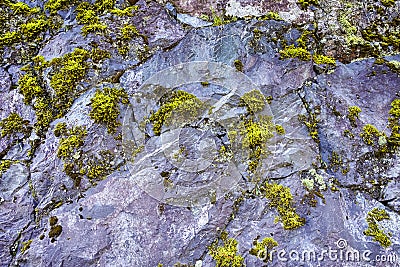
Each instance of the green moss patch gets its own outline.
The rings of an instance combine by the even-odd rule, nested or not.
[[[266,237],[268,238],[264,238],[260,243],[257,239],[253,241],[253,246],[249,252],[251,256],[252,255],[256,256],[261,259],[265,262],[268,262],[271,256],[270,252],[273,248],[278,246],[278,244],[273,238],[269,237]]]
[[[356,124],[356,119],[358,119],[360,114],[362,110],[357,106],[351,106],[348,108],[348,112],[347,116],[349,120],[350,121],[352,126],[354,127],[358,126]]]
[[[241,96],[239,106],[244,106],[247,108],[247,112],[251,114],[253,114],[261,111],[264,110],[264,109],[266,105],[266,101],[264,95],[258,90],[253,90],[251,91],[246,93]]]
[[[53,70],[51,74],[50,86],[54,89],[56,96],[53,102],[53,106],[58,112],[57,117],[64,115],[66,110],[70,108],[73,102],[76,97],[76,87],[82,80],[85,76],[89,68],[89,65],[87,61],[90,57],[90,52],[80,48],[76,48],[74,51],[60,58],[54,59],[50,62]]]
[[[9,136],[13,136],[17,133],[22,133],[26,134],[28,132],[28,128],[27,127],[29,122],[23,119],[19,114],[15,113],[11,113],[10,115],[1,121],[0,120],[1,137]]]
[[[299,0],[298,3],[303,9],[305,9],[309,7],[311,5],[315,5],[316,7],[319,3],[318,0]]]
[[[127,94],[123,89],[109,88],[105,88],[102,90],[97,90],[94,96],[91,100],[91,110],[89,114],[92,119],[97,123],[103,124],[107,126],[108,132],[112,134],[116,132],[116,128],[121,125],[118,121],[118,117],[120,114],[119,103],[125,104],[129,103]]]
[[[12,165],[18,162],[19,161],[7,160],[0,160],[0,179],[2,176],[11,166]]]
[[[70,129],[69,129],[64,132],[65,137],[64,137],[60,140],[60,144],[58,149],[57,154],[59,158],[66,159],[70,158],[76,153],[79,148],[83,146],[85,137],[87,136],[87,130],[83,127],[75,127]],[[55,129],[60,128],[58,125]]]
[[[370,145],[370,146],[377,142],[378,139],[382,134],[376,127],[370,124],[366,124],[363,128],[361,133],[360,134],[361,137],[365,144]]]
[[[300,217],[296,212],[295,208],[293,206],[294,202],[293,200],[293,196],[291,193],[289,188],[275,183],[266,183],[264,186],[263,191],[267,199],[270,200],[269,206],[272,208],[276,208],[279,215],[275,222],[281,221],[285,230],[291,230],[299,228],[305,224],[305,219]]]
[[[392,234],[388,233],[384,233],[386,232],[380,227],[378,223],[384,220],[388,220],[390,219],[389,214],[383,209],[375,208],[369,212],[366,218],[367,224],[368,222],[368,228],[364,231],[364,235],[373,237],[373,241],[374,241],[378,242],[381,246],[386,248],[390,246],[391,242],[389,236]]]
[[[220,246],[218,246],[218,239],[209,247],[209,255],[212,257],[216,264],[216,267],[239,267],[244,266],[244,258],[240,255],[237,254],[238,250],[237,247],[238,243],[235,239],[227,237],[227,233],[222,233],[221,237],[223,244]]]
[[[153,130],[156,135],[161,135],[161,129],[163,125],[170,125],[177,122],[186,121],[191,118],[198,116],[203,107],[203,103],[194,95],[181,90],[177,90],[179,91],[174,91],[169,95],[162,99],[160,108],[154,113],[150,115],[149,119],[153,126]],[[171,120],[173,117],[174,121]]]

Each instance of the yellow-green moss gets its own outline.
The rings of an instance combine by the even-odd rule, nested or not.
[[[28,40],[32,40],[39,34],[46,31],[48,24],[47,20],[43,19],[33,19],[28,22],[28,23],[20,25],[20,28],[21,32],[26,39]]]
[[[121,10],[122,9],[117,9],[115,8],[111,10],[110,9],[110,14],[111,13],[118,16],[125,16],[132,17],[136,14],[133,13],[133,11],[137,11],[139,8],[139,6],[135,5],[134,5]]]
[[[53,103],[54,108],[58,111],[57,117],[62,116],[69,109],[73,102],[75,98],[76,94],[76,87],[78,84],[85,76],[89,68],[88,60],[90,56],[90,52],[80,48],[76,48],[73,52],[67,54],[60,58],[53,59],[50,63],[53,67],[53,71],[51,76],[50,83],[56,94]]]
[[[264,16],[263,14],[260,18],[259,16],[259,20],[272,20],[281,21],[283,20],[277,12],[274,12],[271,11],[267,12]]]
[[[356,125],[356,119],[360,118],[359,117],[359,113],[361,113],[362,109],[357,106],[351,106],[348,108],[348,112],[347,116],[353,127],[357,126]]]
[[[308,117],[302,114],[299,115],[299,120],[305,124],[308,129],[309,133],[309,134],[313,140],[317,143],[319,143],[318,126],[319,121],[320,121],[317,117],[317,115],[313,112],[311,113],[310,113]]]
[[[64,135],[66,134],[68,130],[67,131],[67,126],[65,122],[61,123],[58,123],[55,127],[54,131],[54,135],[57,137],[61,137],[59,136]]]
[[[13,45],[11,44],[16,43],[20,41],[21,37],[20,33],[16,31],[11,31],[13,32],[7,32],[4,34],[0,36],[0,48],[7,45],[8,46]]]
[[[254,240],[253,245],[254,245],[249,252],[252,255],[256,256],[261,259],[263,259],[264,262],[268,262],[271,256],[270,252],[273,248],[278,246],[278,244],[273,238],[269,237],[266,237],[268,238],[264,238],[260,243],[258,240]]]
[[[269,207],[276,208],[279,215],[278,221],[281,221],[285,230],[290,230],[298,228],[305,224],[305,219],[300,217],[296,212],[295,208],[293,206],[293,196],[291,193],[289,188],[275,183],[266,183],[264,189],[265,197],[270,200]]]
[[[50,12],[50,14],[55,15],[59,10],[63,10],[75,4],[77,2],[73,0],[48,0],[45,5],[44,8]]]
[[[393,6],[395,3],[395,1],[393,0],[380,0],[380,1],[384,6],[389,7]]]
[[[26,241],[22,243],[21,254],[22,254],[29,249],[31,244],[33,240],[30,240]]]
[[[44,93],[44,89],[39,85],[39,82],[37,77],[30,73],[27,73],[20,78],[18,82],[20,92],[24,97],[24,103],[28,105],[31,104],[32,100],[37,97],[42,95]]]
[[[391,241],[389,237],[392,234],[388,233],[385,233],[378,224],[378,222],[385,220],[389,220],[390,219],[389,214],[383,209],[375,208],[369,212],[366,218],[367,224],[368,222],[368,228],[364,231],[364,235],[373,237],[373,241],[379,242],[381,246],[386,248],[390,246],[391,245]]]
[[[239,106],[245,106],[250,114],[253,114],[262,111],[266,105],[266,103],[264,95],[258,90],[253,90],[251,91],[246,93],[241,96]]]
[[[104,12],[104,11],[113,9],[113,8],[115,4],[115,0],[96,0],[94,4],[94,6],[98,12]]]
[[[92,119],[97,123],[105,124],[107,126],[108,132],[112,134],[116,132],[116,128],[121,125],[118,121],[118,117],[120,113],[119,103],[128,104],[128,96],[123,89],[109,88],[105,88],[102,90],[97,90],[94,96],[91,100],[91,110],[89,114]]]
[[[5,173],[11,166],[11,165],[15,163],[14,161],[10,160],[1,160],[0,163],[0,179],[4,172]]]
[[[50,66],[43,56],[39,55],[36,56],[32,58],[33,65],[33,69],[38,72],[41,73],[46,68]]]
[[[316,54],[317,55],[313,55],[313,60],[316,64],[321,65],[325,64],[328,65],[336,66],[336,62],[334,58],[327,56]]]
[[[256,171],[261,159],[265,157],[268,153],[267,146],[267,141],[273,137],[276,129],[272,121],[272,117],[263,115],[255,116],[249,113],[252,116],[245,118],[239,123],[238,128],[240,135],[242,139],[241,142],[243,149],[249,149],[248,161],[248,167],[250,172],[253,173]],[[231,133],[228,133],[230,138]]]
[[[400,61],[392,60],[387,62],[386,63],[386,64],[392,71],[396,73],[400,73]]]
[[[244,66],[241,60],[237,59],[234,61],[234,65],[236,69],[236,70],[242,72],[244,67]]]
[[[352,11],[351,9],[347,9],[343,11],[342,11],[338,18],[338,21],[342,27],[346,34],[346,40],[347,44],[352,45],[362,45],[366,43],[366,42],[362,37],[358,35],[358,31],[356,26],[352,25],[348,18]]]
[[[140,35],[136,27],[134,26],[129,24],[125,24],[121,29],[121,33],[122,39],[127,40],[133,39],[132,38]]]
[[[94,47],[91,52],[91,56],[90,56],[93,62],[98,63],[105,59],[110,58],[111,58],[111,53],[105,50],[100,49],[96,47]]]
[[[14,11],[13,15],[28,15],[35,14],[40,12],[40,8],[36,7],[35,8],[31,8],[26,4],[22,2],[21,2],[14,3],[10,3],[7,5],[11,8],[10,9]]]
[[[280,135],[284,135],[285,134],[285,130],[283,126],[276,124],[278,125],[275,125],[276,132]]]
[[[304,9],[311,5],[315,5],[315,6],[319,4],[318,0],[298,0],[298,4]]]
[[[245,122],[245,132],[241,131],[244,136],[243,145],[246,147],[254,148],[259,147],[263,147],[268,140],[273,137],[274,126],[272,122],[272,118],[267,116],[260,116],[258,121],[253,120],[249,120]]]
[[[81,30],[82,31],[82,35],[86,37],[88,34],[95,33],[102,33],[107,29],[107,25],[99,23],[95,23],[95,24],[84,25]]]
[[[306,49],[299,47],[295,47],[294,45],[290,45],[279,52],[280,54],[280,59],[295,58],[299,58],[300,60],[307,61],[311,59],[311,55]]]
[[[243,266],[244,258],[236,253],[239,251],[237,250],[238,241],[232,238],[227,238],[226,232],[221,238],[223,242],[223,246],[218,246],[218,240],[212,244],[209,248],[209,255],[212,257],[216,264],[216,267],[239,267]]]
[[[389,127],[391,130],[391,134],[388,140],[392,145],[399,146],[400,144],[400,127],[399,123],[400,115],[400,99],[394,99],[391,104],[391,108],[389,112],[389,120],[388,118],[389,123]]]
[[[62,159],[71,158],[78,148],[82,147],[84,143],[84,139],[85,139],[87,135],[87,131],[85,127],[75,127],[73,128],[68,130],[67,132],[67,136],[62,138],[60,141],[59,147],[57,152],[57,156]]]
[[[40,135],[44,134],[46,130],[47,130],[50,124],[54,119],[52,109],[52,107],[50,103],[50,100],[42,97],[38,97],[33,106],[34,110],[35,110],[36,114],[37,121],[34,126],[39,135]]]
[[[17,133],[25,133],[27,129],[26,127],[28,122],[24,120],[19,114],[15,113],[11,113],[10,115],[1,121],[0,120],[1,137],[10,136],[11,136]]]
[[[153,130],[156,135],[161,135],[161,129],[164,124],[168,125],[176,121],[170,121],[174,112],[174,119],[183,120],[189,117],[193,118],[198,116],[201,109],[203,107],[203,103],[194,95],[181,90],[177,90],[179,91],[174,91],[165,99],[161,101],[161,105],[158,111],[150,115],[149,119],[153,124]]]
[[[77,9],[77,14],[76,18],[79,24],[95,24],[99,23],[99,18],[94,10],[92,10],[87,2],[84,2],[78,6]]]
[[[362,133],[361,131],[360,135],[365,144],[369,145],[373,145],[378,138],[382,135],[380,131],[378,131],[376,127],[370,124],[366,124],[363,128]]]

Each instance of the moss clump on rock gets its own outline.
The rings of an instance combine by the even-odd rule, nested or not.
[[[37,77],[31,73],[27,73],[20,78],[18,82],[20,92],[24,97],[24,103],[28,105],[30,105],[33,99],[37,97],[42,95],[44,93],[44,89],[39,85],[39,81]]]
[[[123,40],[130,40],[135,37],[140,35],[136,27],[132,25],[126,24],[121,28],[121,35]]]
[[[11,31],[13,32],[7,32],[0,36],[0,48],[2,48],[4,46],[9,46],[13,44],[14,43],[18,42],[21,38],[21,37],[20,33],[16,31]]]
[[[275,125],[276,132],[280,135],[284,135],[285,134],[285,130],[283,126],[281,125],[277,125],[279,124]]]
[[[1,121],[0,120],[1,137],[10,136],[14,135],[17,133],[26,133],[27,131],[27,127],[28,121],[24,120],[19,114],[15,113],[11,113],[10,115]]]
[[[261,259],[265,262],[269,261],[271,256],[270,252],[273,248],[278,246],[278,244],[273,238],[269,237],[266,238],[264,238],[260,243],[257,239],[253,241],[253,245],[254,245],[249,252],[249,254],[256,256]]]
[[[315,5],[315,6],[319,4],[318,0],[299,0],[298,3],[303,9],[305,9],[311,5]]]
[[[310,137],[318,144],[320,143],[318,132],[318,124],[320,121],[315,112],[310,112],[308,116],[301,114],[299,116],[299,121],[305,124],[308,129]]]
[[[77,3],[73,0],[48,0],[44,6],[45,10],[49,11],[51,15],[55,15],[58,11],[66,9],[71,6]]]
[[[14,161],[10,160],[1,160],[0,163],[0,178],[2,177],[3,173],[5,173],[11,166],[11,165],[15,163]]]
[[[153,124],[153,130],[156,136],[161,134],[161,129],[163,125],[169,125],[176,122],[171,120],[172,118],[180,121],[184,121],[190,117],[192,118],[198,116],[200,111],[204,104],[194,95],[181,90],[177,90],[179,91],[174,91],[168,96],[164,99],[161,100],[161,105],[158,111],[150,115],[149,119]]]
[[[119,9],[115,8],[110,10],[110,13],[121,17],[124,16],[132,17],[136,14],[133,13],[133,11],[137,11],[139,8],[139,6],[135,5],[131,6],[130,6],[124,9]]]
[[[29,249],[31,244],[33,241],[34,240],[28,240],[22,243],[21,254],[22,252],[22,254]]]
[[[39,34],[46,31],[46,30],[48,26],[48,21],[44,19],[33,19],[28,22],[29,23],[23,24],[20,27],[22,35],[24,36],[26,40],[34,40],[35,37]]]
[[[277,12],[270,11],[268,12],[264,15],[263,15],[257,19],[261,20],[270,20],[283,21],[283,20]]]
[[[368,222],[368,228],[364,231],[364,235],[373,237],[373,241],[379,242],[381,246],[386,248],[390,246],[391,242],[389,237],[390,233],[386,233],[379,227],[378,222],[380,222],[384,220],[388,220],[390,219],[389,214],[383,209],[375,208],[369,212],[366,218],[367,224]]]
[[[82,148],[85,142],[85,139],[87,135],[87,131],[85,127],[78,126],[71,128],[67,128],[65,123],[60,123],[56,125],[54,132],[56,136],[61,136],[57,153],[57,156],[64,160],[64,170],[67,175],[74,181],[74,186],[79,186],[83,175],[79,171],[83,166],[83,162],[81,158],[82,154]]]
[[[216,267],[239,267],[243,266],[244,258],[240,255],[237,254],[238,250],[237,247],[238,241],[232,238],[228,238],[226,233],[222,233],[221,238],[223,242],[223,246],[218,246],[218,239],[209,247],[209,255],[212,257],[216,264]]]
[[[53,226],[52,226],[50,230],[48,235],[50,239],[51,238],[56,238],[60,236],[62,232],[62,226],[60,225],[55,225]]]
[[[58,112],[57,117],[58,118],[64,115],[66,111],[68,111],[72,104],[76,96],[76,87],[84,78],[89,68],[89,64],[87,61],[90,57],[90,52],[80,48],[76,48],[73,52],[69,53],[60,58],[53,59],[50,63],[53,69],[50,84],[55,92],[55,97],[53,100],[53,108]]]
[[[362,110],[357,106],[351,106],[348,108],[348,112],[347,116],[349,120],[350,121],[352,126],[354,127],[358,126],[356,124],[356,119],[358,119],[360,114]]]
[[[295,208],[293,206],[293,196],[291,193],[289,188],[275,183],[265,183],[263,190],[266,198],[270,200],[269,206],[272,208],[276,208],[279,215],[276,221],[281,221],[285,230],[291,230],[299,228],[305,224],[305,219],[300,217],[296,212]]]
[[[360,135],[365,144],[372,146],[376,141],[382,134],[376,127],[370,124],[366,124],[363,128],[362,133],[361,131]]]
[[[9,8],[14,11],[13,14],[14,15],[28,15],[35,14],[40,12],[40,8],[36,7],[35,8],[31,8],[25,3],[21,2],[13,3],[9,2],[8,5]]]
[[[280,51],[280,59],[295,58],[297,58],[304,61],[307,61],[311,59],[311,54],[305,49],[300,47],[296,47],[293,45],[291,45],[287,47]]]
[[[74,127],[76,128],[69,129],[66,134],[66,137],[62,138],[60,141],[59,147],[57,152],[57,156],[60,158],[64,159],[71,158],[74,153],[75,153],[77,149],[83,146],[85,137],[87,136],[87,130],[83,127]]]
[[[104,11],[113,9],[114,6],[116,1],[114,0],[96,0],[94,4],[95,9],[99,12],[104,12]]]
[[[236,70],[242,72],[244,67],[244,66],[241,60],[237,59],[234,61],[234,65],[236,69]]]
[[[394,5],[395,3],[395,1],[393,0],[380,0],[380,1],[382,4],[383,5],[387,7],[390,7]]]
[[[94,24],[84,25],[81,30],[82,31],[82,35],[86,37],[88,34],[99,33],[104,33],[108,26],[104,24],[100,23],[96,23]]]
[[[264,95],[258,90],[253,90],[251,91],[246,93],[241,96],[239,106],[244,106],[246,107],[249,114],[253,114],[262,111],[266,105],[266,101]]]
[[[334,58],[327,56],[316,54],[317,55],[313,55],[313,60],[316,64],[321,65],[329,65],[336,66],[336,62]]]
[[[118,117],[120,114],[119,103],[125,104],[129,103],[127,94],[123,89],[109,88],[105,88],[102,90],[97,90],[94,96],[91,100],[91,110],[89,114],[92,119],[97,123],[106,125],[109,133],[113,135],[116,131],[116,128],[121,125],[118,121]]]
[[[250,149],[249,158],[249,164],[248,164],[250,172],[254,173],[259,165],[260,161],[267,153],[266,145],[268,140],[274,136],[275,127],[272,121],[272,118],[268,116],[258,116],[258,119],[246,119],[240,126],[240,133],[243,138],[242,142],[245,149]]]
[[[396,147],[400,145],[400,126],[399,122],[400,116],[400,99],[394,99],[391,104],[391,108],[389,112],[389,116],[390,116],[388,120],[389,122],[389,127],[391,130],[391,134],[388,140],[388,142]]]

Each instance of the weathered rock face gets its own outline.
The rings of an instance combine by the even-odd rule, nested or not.
[[[5,46],[0,69],[0,120],[4,122],[14,112],[30,123],[26,131],[1,134],[0,145],[0,258],[1,266],[158,266],[216,266],[216,259],[208,253],[215,242],[222,247],[224,232],[238,241],[237,251],[246,266],[263,266],[266,262],[251,253],[255,241],[271,236],[279,244],[272,253],[273,266],[386,266],[400,264],[400,183],[398,145],[388,146],[393,131],[391,103],[399,97],[400,78],[396,70],[397,56],[387,57],[379,65],[374,58],[348,61],[367,54],[345,41],[335,14],[341,13],[342,3],[321,2],[319,6],[305,8],[295,1],[231,1],[195,1],[138,1],[134,16],[118,17],[107,11],[100,14],[98,20],[108,26],[108,30],[82,36],[82,25],[78,25],[74,6],[57,12],[64,23],[61,29],[44,32],[44,41],[34,40],[37,44],[32,53],[43,56],[48,65],[37,71],[41,85],[49,93],[35,98],[32,103],[25,103],[26,96],[17,80],[29,71],[20,68],[35,61],[30,56],[11,58],[12,53],[23,53],[12,46]],[[60,117],[55,114],[44,134],[36,133],[40,109],[36,105],[41,98],[57,98],[52,78],[57,68],[50,61],[69,54],[79,48],[109,51],[109,56],[100,60],[88,59],[89,70],[76,85],[78,93],[71,106]],[[173,126],[167,124],[167,114],[160,136],[156,132],[151,116],[169,102],[167,90],[185,90],[205,103],[197,123],[185,123],[179,140],[175,139]],[[257,88],[269,102],[258,115],[272,115],[273,124],[283,126],[285,133],[268,138],[254,170],[250,171],[251,159],[245,145],[251,132],[247,127],[255,117],[243,103],[244,95]],[[105,92],[108,88],[121,88],[128,94],[130,105],[117,101],[117,121],[123,124],[113,133],[93,116],[93,100],[101,88]],[[266,198],[265,182],[279,184],[289,188],[293,197],[291,203],[306,225],[285,231],[283,223],[275,220],[283,213],[271,204],[274,200]],[[342,62],[318,64],[315,59],[301,60],[299,56],[283,59],[281,50],[291,45],[301,47],[303,41],[313,56],[321,53],[339,58]],[[59,133],[62,122],[74,137],[74,127],[85,127],[84,141],[72,142],[71,156],[63,156],[59,149],[68,139]],[[216,26],[197,17],[212,14],[211,7],[218,16],[236,17],[238,21]],[[342,255],[337,261],[331,254],[319,259],[324,250],[359,251],[361,261]],[[364,231],[374,226],[391,241],[386,249]],[[364,127],[367,123],[377,127],[372,144],[366,144]],[[132,38],[123,39],[121,25],[135,25],[138,31]],[[278,12],[283,21],[256,19],[269,11]],[[370,55],[377,57],[395,53],[398,48],[388,46]],[[379,208],[390,219],[368,219],[373,208]],[[301,258],[304,251],[314,251],[318,258],[307,260]],[[355,117],[349,116],[349,107],[357,106],[361,110]],[[399,2],[394,3],[383,12],[398,12]],[[368,27],[366,18],[360,11],[359,27]],[[376,255],[390,255],[388,262],[377,260]],[[130,4],[118,0],[116,7],[123,9]],[[237,129],[237,148],[230,134]],[[226,255],[224,266],[235,266]],[[233,146],[232,151],[221,152],[221,147]],[[262,128],[254,140],[262,139]],[[350,10],[357,8],[355,4],[345,6]],[[350,37],[361,35],[351,30]],[[43,7],[42,2],[28,5]],[[282,203],[287,195],[276,198]],[[194,113],[189,106],[184,113]],[[0,130],[9,129],[3,122]],[[392,14],[386,19],[396,21]],[[383,16],[379,11],[374,20]]]

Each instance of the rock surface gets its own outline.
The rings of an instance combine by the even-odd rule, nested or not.
[[[6,134],[6,124],[0,124],[0,266],[159,266],[217,266],[209,251],[215,241],[222,243],[224,232],[238,241],[237,254],[242,256],[246,266],[263,266],[268,264],[250,253],[255,241],[271,237],[279,244],[273,252],[272,266],[400,266],[400,188],[399,147],[386,146],[392,134],[390,109],[394,100],[400,98],[399,47],[390,40],[364,32],[369,27],[384,27],[378,22],[389,23],[385,31],[396,40],[400,2],[385,6],[386,1],[349,2],[327,1],[307,6],[293,0],[281,1],[139,1],[117,1],[114,7],[122,9],[136,3],[133,15],[116,16],[111,10],[98,11],[98,20],[108,28],[83,36],[73,4],[53,15],[42,13],[53,21],[62,20],[61,26],[47,29],[32,39],[10,45],[0,43],[0,121],[4,122],[15,112],[29,124],[25,130]],[[28,72],[26,64],[36,67],[40,83],[49,100],[58,98],[52,78],[58,67],[50,61],[72,54],[77,48],[105,50],[110,55],[98,60],[92,55],[87,61],[88,70],[77,83],[73,103],[60,114],[54,112],[45,133],[38,131],[40,95],[27,104],[19,79]],[[280,135],[275,132],[268,140],[254,172],[250,171],[250,153],[244,145],[246,138],[239,139],[231,154],[217,150],[234,143],[228,133],[251,115],[240,97],[257,88],[269,101],[259,114],[271,116],[274,124],[283,126],[285,133]],[[185,122],[180,139],[174,139],[173,125],[163,125],[161,136],[156,135],[150,116],[158,111],[169,92],[165,90],[184,90],[215,108],[204,107],[201,119],[194,124]],[[288,231],[275,219],[280,216],[262,190],[266,182],[279,184],[289,188],[293,197],[293,205],[306,225]],[[93,99],[107,88],[121,88],[128,94],[129,104],[117,101],[117,131],[113,133],[93,116]],[[369,226],[368,215],[375,207],[385,211],[389,219],[376,222],[391,241],[387,249],[364,232]],[[67,129],[86,128],[84,140],[73,147],[71,157],[63,157],[59,150],[67,138],[57,133],[62,122]],[[369,256],[359,261],[325,254],[325,258],[304,261],[299,255],[310,250],[319,255],[325,250],[366,252]],[[284,57],[283,51],[291,46],[306,47],[310,57],[303,61],[300,56]],[[362,136],[366,124],[374,125],[378,131],[373,144],[368,146]],[[12,31],[27,18],[17,14],[0,33],[3,41],[7,29]],[[318,63],[316,57],[320,54],[336,58],[335,63]],[[123,37],[125,25],[134,25],[133,37]],[[42,55],[47,65],[41,68],[34,64],[36,55]],[[362,111],[351,120],[348,110],[353,105]],[[43,8],[43,2],[28,2],[30,7]],[[386,262],[378,257],[389,256]],[[311,179],[313,188],[306,186]]]

